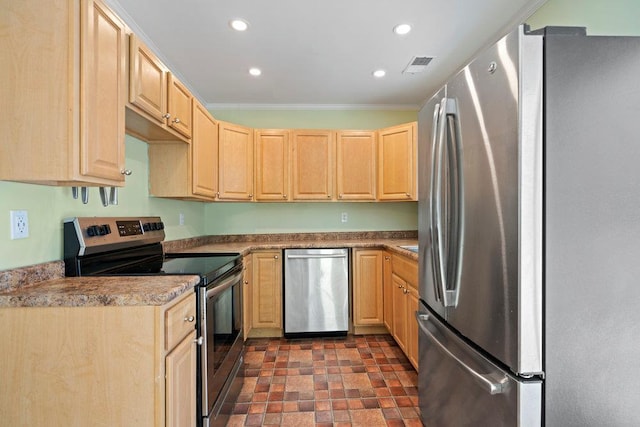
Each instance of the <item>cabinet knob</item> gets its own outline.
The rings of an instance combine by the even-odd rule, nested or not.
[[[384,258],[387,262],[388,260],[389,262],[390,258],[389,256],[385,256]]]
[[[283,199],[287,199],[287,195],[285,194],[283,194]]]
[[[401,285],[397,285],[398,288],[403,288],[403,286]]]
[[[203,343],[204,338],[201,336],[199,337],[195,339],[194,338],[194,342],[198,345],[202,345]]]
[[[251,194],[249,194],[248,197],[250,199],[252,199],[253,195]]]
[[[331,196],[330,194],[326,196],[328,197],[326,198],[329,198],[330,200]]]
[[[278,255],[276,255],[275,254],[274,259],[278,259]]]
[[[409,290],[405,288],[403,288],[403,292],[404,294],[408,294],[409,292]]]
[[[166,119],[169,119],[171,116],[171,114],[169,113],[165,113],[162,117]]]
[[[194,316],[187,316],[189,317],[185,317],[184,320],[186,322],[194,322],[195,318]]]
[[[248,285],[249,283],[246,279],[244,282],[245,285]]]
[[[410,198],[412,196],[408,193],[405,193],[406,197]]]
[[[181,122],[179,118],[175,118],[173,121],[173,123],[180,124],[178,123],[182,123]]]
[[[129,176],[133,173],[132,172],[130,169],[122,169],[120,172],[122,175]]]
[[[339,194],[339,198],[342,199],[343,198],[343,194]]]

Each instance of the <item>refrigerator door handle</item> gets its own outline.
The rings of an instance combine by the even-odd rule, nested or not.
[[[437,136],[433,151],[432,170],[432,195],[431,199],[432,207],[432,250],[433,260],[434,278],[439,289],[439,293],[443,306],[447,308],[447,293],[445,272],[443,263],[444,249],[444,241],[442,217],[442,182],[444,147],[444,141],[446,130],[444,123],[446,118],[447,102],[447,98],[443,98],[440,104],[440,109],[437,124]]]
[[[441,290],[441,281],[439,273],[439,250],[438,245],[439,239],[438,234],[439,232],[436,217],[435,195],[436,191],[436,170],[439,135],[439,128],[440,122],[439,118],[441,109],[440,103],[437,103],[434,108],[431,141],[432,139],[432,153],[430,165],[430,172],[431,176],[430,183],[429,203],[430,215],[430,228],[432,249],[431,250],[431,257],[433,272],[433,279],[434,293],[436,301],[440,301],[444,306]]]
[[[451,352],[445,345],[441,343],[433,333],[427,329],[424,323],[429,320],[430,315],[417,312],[414,312],[419,326],[422,332],[430,338],[432,342],[436,344],[442,352],[459,364],[459,366],[469,373],[476,382],[492,395],[501,394],[507,391],[509,380],[506,375],[499,373],[482,374],[477,372],[463,361]]]
[[[448,133],[451,137],[447,139],[447,148],[450,167],[450,178],[449,187],[451,191],[451,222],[449,240],[449,247],[451,251],[447,259],[447,276],[449,280],[450,288],[445,291],[445,305],[451,307],[457,307],[460,290],[460,282],[464,241],[464,180],[462,162],[463,155],[462,150],[461,133],[456,99],[448,99],[446,113]]]

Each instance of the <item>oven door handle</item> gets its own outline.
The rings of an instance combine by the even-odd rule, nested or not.
[[[229,277],[224,280],[218,285],[209,289],[207,287],[206,296],[207,299],[214,296],[219,293],[220,293],[229,288],[235,284],[240,283],[242,278],[242,271],[241,271]]]

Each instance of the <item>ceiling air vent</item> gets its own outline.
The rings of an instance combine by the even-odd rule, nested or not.
[[[417,57],[413,57],[411,61],[403,71],[403,73],[410,73],[412,74],[424,72],[429,64],[433,58],[431,57],[421,57],[415,56]]]

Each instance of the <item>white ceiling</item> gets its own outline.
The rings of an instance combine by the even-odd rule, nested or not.
[[[446,78],[465,65],[475,52],[495,41],[515,25],[523,22],[546,0],[203,0],[105,0],[207,107],[288,108],[302,107],[329,108],[417,108],[442,85]],[[401,73],[415,55],[434,57],[423,74]],[[249,22],[249,29],[241,34],[230,29],[229,20],[239,17]],[[410,23],[414,29],[406,36],[396,36],[391,30],[398,23]],[[248,69],[254,66],[261,68],[263,73],[257,78],[249,76]],[[370,74],[378,68],[386,69],[387,75],[380,80]]]

